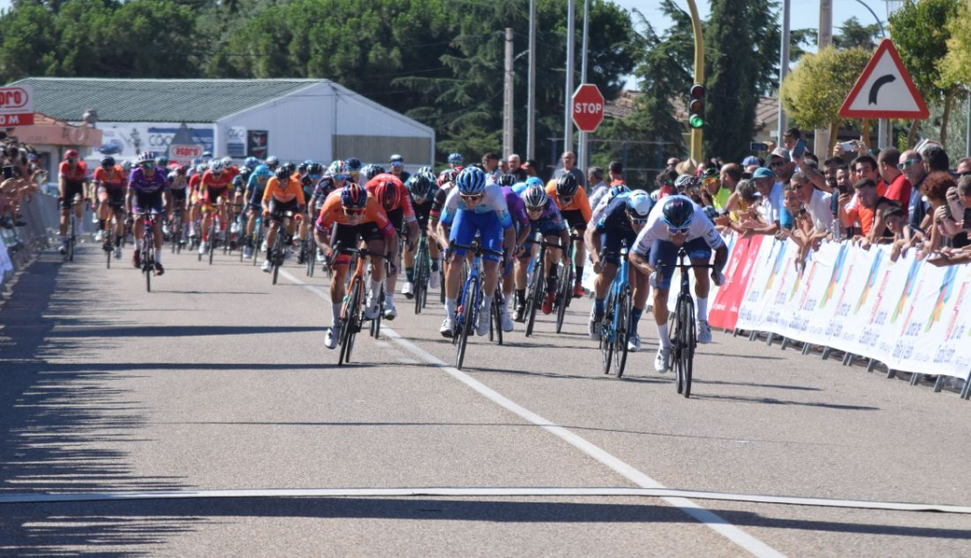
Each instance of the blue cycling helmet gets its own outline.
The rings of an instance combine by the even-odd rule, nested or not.
[[[260,165],[260,160],[255,157],[251,156],[244,159],[244,166],[245,166],[251,169],[254,169]]]
[[[459,153],[455,152],[448,156],[447,161],[450,164],[457,165],[461,165],[463,162],[463,156]]]
[[[618,196],[622,194],[629,193],[630,191],[626,184],[621,183],[610,186],[607,194],[607,198],[608,202]]]
[[[461,195],[475,195],[482,194],[485,188],[486,182],[486,177],[483,171],[474,167],[469,167],[462,170],[459,174],[456,180],[456,184],[459,190]]]
[[[661,217],[663,222],[669,227],[678,229],[682,229],[688,227],[692,221],[694,216],[694,205],[687,197],[681,196],[670,196],[665,199]]]
[[[360,172],[362,167],[362,163],[359,159],[355,157],[351,157],[346,160],[346,165],[349,172]]]
[[[266,158],[265,164],[272,170],[279,166],[280,162],[278,157],[272,155]]]
[[[349,209],[362,209],[366,208],[368,199],[368,192],[364,187],[356,183],[349,183],[341,190],[341,199],[343,207]]]
[[[529,177],[526,181],[527,186],[531,186],[536,185],[543,187],[545,186],[543,182],[540,178],[536,177]]]
[[[274,175],[273,173],[267,165],[261,164],[255,168],[252,175],[259,179],[261,178],[265,178],[267,179]]]

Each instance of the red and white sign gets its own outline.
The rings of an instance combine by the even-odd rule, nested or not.
[[[169,154],[168,154],[170,161],[182,164],[188,164],[193,159],[201,157],[203,153],[203,146],[196,144],[173,144],[169,146]]]
[[[901,119],[927,119],[929,115],[928,108],[917,90],[898,53],[890,39],[884,39],[878,47],[840,109],[839,115],[844,118]]]
[[[32,87],[28,85],[0,88],[0,126],[5,127],[25,126],[34,124],[34,115]]]
[[[595,131],[603,120],[605,100],[603,96],[596,85],[590,84],[582,84],[575,92],[572,98],[572,117],[574,122],[579,130],[585,132],[591,132]]]

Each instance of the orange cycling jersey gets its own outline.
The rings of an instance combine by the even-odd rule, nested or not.
[[[410,199],[410,195],[407,189],[399,178],[389,173],[383,173],[377,175],[366,183],[365,187],[369,194],[369,198],[376,195],[377,187],[381,184],[388,181],[393,182],[398,193],[398,203],[393,207],[386,210],[389,212],[401,208],[406,221],[410,222],[416,220],[414,210]]]
[[[579,187],[575,195],[569,204],[561,204],[556,195],[556,181],[555,179],[548,182],[546,186],[546,191],[549,197],[556,203],[557,207],[561,212],[570,211],[580,211],[584,221],[589,222],[592,217],[592,213],[588,198],[583,187]]]
[[[305,200],[300,182],[290,177],[285,186],[281,186],[280,181],[274,176],[269,179],[265,188],[262,200],[264,203],[268,203],[273,199],[279,202],[288,202],[296,200],[300,207],[305,206]]]
[[[344,212],[340,189],[330,193],[325,200],[316,223],[317,230],[329,230],[334,223],[345,226],[352,226]],[[386,238],[390,238],[394,231],[385,211],[373,196],[369,194],[365,211],[358,225],[374,223]]]
[[[122,170],[120,166],[115,166],[110,169],[110,172],[103,167],[96,168],[93,174],[93,181],[108,188],[115,189],[124,187],[125,183],[125,178]]]

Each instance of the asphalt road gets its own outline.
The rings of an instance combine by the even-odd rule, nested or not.
[[[533,487],[531,496],[223,497],[90,502],[0,503],[0,555],[329,556],[366,555],[429,556],[968,556],[971,516],[694,499],[588,495],[551,496],[543,488],[661,487],[732,494],[971,505],[971,439],[967,401],[854,368],[716,332],[713,344],[699,348],[692,399],[677,396],[672,377],[653,373],[654,331],[648,316],[641,327],[645,350],[632,356],[624,380],[602,375],[596,344],[585,337],[589,300],[575,301],[562,335],[554,335],[551,317],[542,317],[532,339],[513,331],[500,348],[480,337],[471,341],[464,374],[450,368],[454,347],[437,333],[443,312],[436,301],[419,317],[399,294],[399,316],[380,341],[359,335],[354,366],[336,367],[337,353],[322,346],[329,310],[324,277],[310,279],[292,262],[276,287],[256,268],[220,254],[212,267],[190,255],[165,255],[166,272],[146,294],[143,279],[129,264],[106,270],[99,248],[83,244],[74,264],[47,253],[23,275],[0,313],[0,496],[117,491],[439,487]]]

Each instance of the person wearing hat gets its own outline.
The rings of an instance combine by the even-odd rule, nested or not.
[[[399,154],[395,154],[390,157],[389,166],[390,164],[390,172],[400,180],[404,184],[411,177],[410,173],[404,170],[404,166],[403,157]]]
[[[781,229],[783,206],[783,189],[781,183],[775,182],[775,175],[772,170],[762,167],[753,172],[753,181],[761,197],[759,212],[766,225],[743,224],[743,235],[760,234],[773,235]]]

